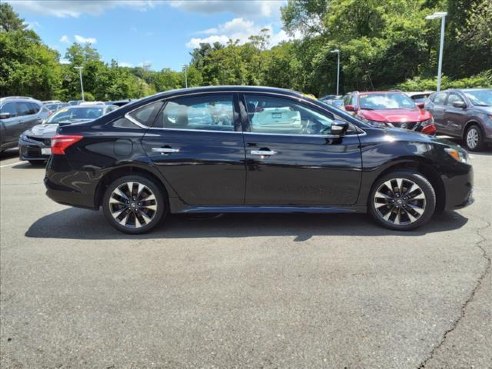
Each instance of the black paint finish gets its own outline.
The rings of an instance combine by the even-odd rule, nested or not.
[[[58,134],[83,135],[83,139],[67,149],[65,155],[56,155],[49,158],[45,180],[48,196],[59,203],[95,209],[99,208],[102,194],[106,185],[117,176],[139,173],[149,176],[161,184],[168,197],[171,212],[362,212],[366,211],[368,197],[375,179],[388,171],[403,168],[411,168],[420,172],[430,180],[444,208],[452,210],[470,203],[473,180],[472,166],[456,161],[445,152],[445,148],[457,148],[453,143],[406,130],[372,128],[348,114],[291,91],[272,88],[228,86],[170,91],[131,103],[93,122],[59,128]],[[331,117],[334,113],[351,124],[351,130],[342,137],[263,134],[240,131],[247,119],[244,109],[239,103],[242,93],[252,92],[280,96],[309,105]],[[235,93],[234,124],[239,130],[225,132],[219,131],[147,128],[130,122],[120,123],[126,113],[154,101],[166,101],[176,96],[219,93]],[[275,156],[252,155],[252,151],[264,150],[275,151]],[[179,150],[171,153],[162,153],[153,149],[169,148]]]

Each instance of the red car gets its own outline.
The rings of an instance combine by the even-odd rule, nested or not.
[[[397,91],[372,91],[370,92],[354,92],[347,94],[344,98],[344,107],[346,111],[353,112],[358,118],[375,126],[383,127],[388,126],[388,127],[403,128],[431,135],[436,134],[436,129],[432,115],[427,111],[423,109],[423,103],[416,103],[404,93]]]

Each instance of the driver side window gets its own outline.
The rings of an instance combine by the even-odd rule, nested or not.
[[[248,118],[246,130],[248,132],[278,134],[303,135],[327,135],[331,133],[331,126],[334,122],[333,117],[330,117],[293,100],[271,96],[261,95],[245,94],[246,107]]]

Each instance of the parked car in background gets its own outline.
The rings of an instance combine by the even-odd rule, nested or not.
[[[59,100],[49,100],[45,101],[42,101],[43,106],[44,105],[52,104],[56,104],[63,103]]]
[[[452,89],[432,94],[426,104],[426,108],[433,114],[438,133],[460,138],[462,139],[467,149],[471,151],[478,151],[482,149],[485,144],[492,142],[492,89]]]
[[[82,100],[71,100],[67,102],[69,103],[68,104],[72,106],[74,106],[78,105],[82,102],[84,101]]]
[[[38,124],[48,117],[49,111],[43,106],[41,102],[29,97],[5,97],[0,99],[0,152],[10,148],[16,147],[18,142],[19,137],[22,132]]]
[[[402,128],[419,132],[431,135],[435,134],[436,129],[432,115],[427,111],[423,109],[423,104],[419,106],[409,97],[405,94],[399,91],[384,91],[362,92],[355,91],[348,94],[344,97],[344,107],[346,111],[351,112],[359,118],[374,126]]]
[[[343,96],[339,95],[329,95],[319,99],[319,101],[331,105],[335,107],[343,110],[344,108],[344,103]]]
[[[59,127],[57,135],[52,138],[52,155],[47,164],[45,180],[48,196],[59,203],[95,209],[102,207],[105,217],[112,226],[123,232],[136,234],[152,230],[167,213],[220,213],[229,212],[298,213],[369,212],[380,225],[397,230],[411,230],[428,222],[435,211],[464,207],[472,201],[472,169],[466,151],[451,142],[409,131],[374,127],[340,110],[292,91],[275,88],[246,86],[217,86],[168,91],[133,102],[92,122]]]
[[[69,104],[67,103],[63,103],[59,102],[61,103],[54,103],[44,104],[44,106],[49,112],[49,114],[50,116],[57,111],[65,107],[69,106]]]
[[[421,104],[425,104],[425,103],[427,99],[434,91],[423,91],[419,92],[405,92],[417,105]],[[425,105],[420,105],[420,107],[423,107]]]
[[[71,106],[60,110],[51,116],[42,124],[37,125],[23,132],[18,139],[19,152],[19,156],[21,160],[29,161],[31,164],[35,164],[45,162],[49,157],[51,153],[51,139],[56,133],[57,128],[62,125],[67,125],[77,123],[87,122],[98,118],[118,108],[117,106],[103,105],[105,106]]]
[[[115,105],[120,107],[125,105],[131,102],[131,101],[135,101],[132,99],[121,99],[123,100],[119,100],[106,102],[107,105]]]

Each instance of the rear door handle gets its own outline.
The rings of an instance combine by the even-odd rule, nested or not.
[[[251,155],[267,156],[271,156],[277,154],[277,152],[276,151],[268,150],[251,150]]]
[[[151,151],[156,152],[163,154],[176,153],[177,153],[181,150],[179,148],[163,147],[155,147],[151,149],[153,150]]]

